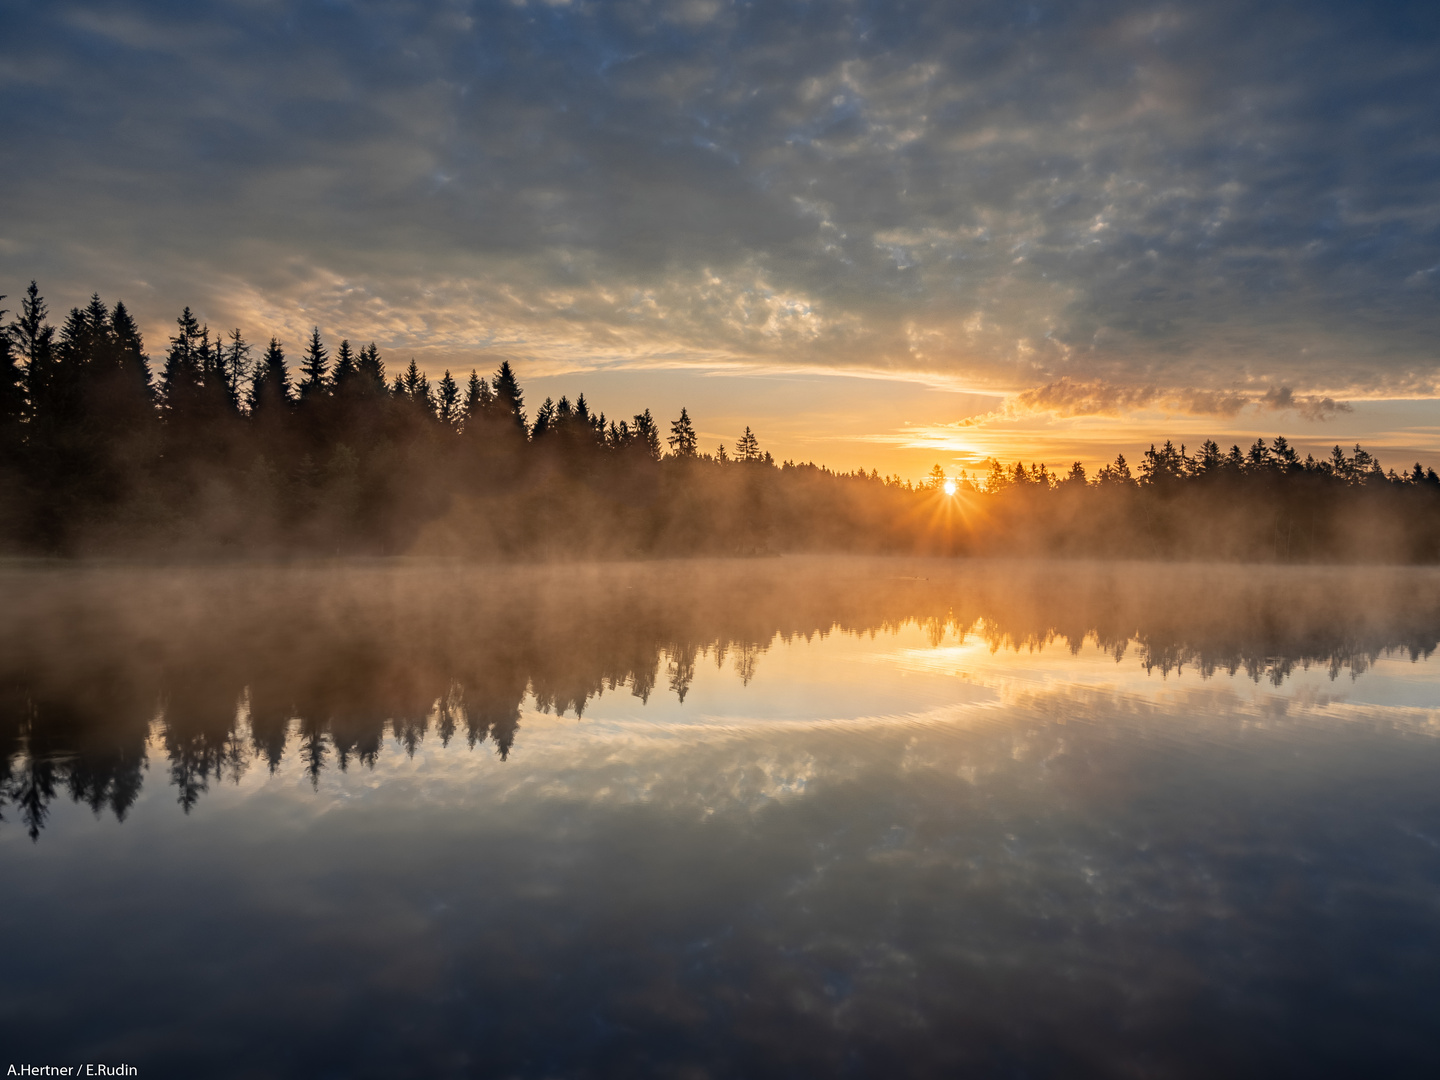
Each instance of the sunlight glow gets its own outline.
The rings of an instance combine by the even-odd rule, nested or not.
[[[943,489],[946,495],[951,496],[955,495],[958,488],[956,481],[952,479],[946,479],[943,484]]]

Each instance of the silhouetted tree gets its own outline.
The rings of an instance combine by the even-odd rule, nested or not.
[[[406,370],[401,385],[403,394],[416,409],[426,416],[433,416],[433,407],[428,379],[419,369],[413,356]]]
[[[515,375],[508,361],[503,361],[492,381],[492,387],[494,394],[494,403],[499,413],[513,423],[517,431],[523,436],[528,432],[527,418],[523,406],[523,395]]]
[[[203,331],[190,308],[186,307],[177,319],[177,332],[171,339],[159,382],[160,401],[167,418],[174,422],[197,418],[201,411],[203,369],[207,364],[209,351],[208,332]]]
[[[447,428],[458,430],[462,420],[462,414],[459,388],[448,369],[444,373],[435,393],[435,405],[438,418]]]
[[[538,410],[530,434],[530,439],[537,442],[543,439],[553,431],[556,417],[556,405],[548,396]]]
[[[671,434],[667,441],[673,454],[677,457],[690,458],[697,456],[698,448],[698,437],[687,410],[682,406],[680,417],[671,423]]]
[[[313,328],[301,362],[301,381],[299,387],[299,399],[303,403],[325,395],[330,387],[327,377],[329,366],[329,355],[322,342],[318,326]]]
[[[343,338],[337,350],[332,378],[333,392],[338,396],[348,396],[354,389],[354,384],[360,373],[358,362],[351,349],[348,339]]]
[[[757,438],[747,426],[743,435],[736,443],[735,456],[737,460],[745,462],[757,461],[761,457]]]
[[[468,431],[471,426],[482,423],[482,418],[493,396],[487,383],[480,379],[473,368],[468,381],[463,407],[464,426]]]
[[[661,453],[661,446],[659,429],[648,408],[642,413],[634,416],[633,436],[637,444],[644,454],[653,460],[659,460]]]
[[[361,377],[361,384],[367,394],[374,396],[384,395],[386,388],[384,366],[376,345],[372,342],[360,351],[358,366]]]
[[[236,328],[230,332],[227,343],[223,350],[220,370],[230,406],[234,411],[238,411],[253,377],[252,367],[250,359],[251,347],[245,340],[240,329]]]
[[[292,403],[290,377],[283,350],[277,338],[272,337],[255,373],[250,396],[251,414],[269,416],[278,414]]]

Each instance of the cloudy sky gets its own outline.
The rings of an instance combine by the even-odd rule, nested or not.
[[[133,308],[156,355],[180,306],[259,342],[275,333],[294,350],[313,324],[330,340],[376,341],[393,370],[413,356],[433,372],[515,362],[531,399],[580,391],[614,415],[650,407],[666,420],[687,405],[709,444],[751,426],[776,455],[919,476],[937,461],[953,472],[986,456],[1092,463],[1156,438],[1242,440],[1283,433],[1308,449],[1362,440],[1389,465],[1440,457],[1440,7],[1432,3],[814,2],[703,0],[361,2],[0,0],[0,289],[14,299],[33,276],[57,311],[99,294]]]

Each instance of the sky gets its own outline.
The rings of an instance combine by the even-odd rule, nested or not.
[[[688,408],[708,449],[750,427],[774,456],[918,477],[938,463],[952,474],[998,458],[1094,465],[1157,440],[1250,442],[1280,434],[1315,454],[1360,441],[1390,466],[1440,459],[1440,5],[1421,3],[860,2],[702,0],[359,2],[0,0],[0,287],[10,308],[33,277],[57,314],[97,293],[132,309],[156,358],[186,304],[211,326],[298,350],[313,325],[330,341],[376,342],[392,372],[414,358],[431,374],[515,364],[530,403],[577,392],[615,418],[649,408],[664,422]]]

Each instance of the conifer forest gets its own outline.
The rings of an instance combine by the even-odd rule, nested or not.
[[[0,542],[10,554],[220,557],[421,554],[511,559],[775,554],[800,551],[926,554],[1011,554],[1204,560],[1433,562],[1440,558],[1440,476],[1418,463],[1397,473],[1359,446],[1303,459],[1283,436],[1225,449],[1208,439],[1193,453],[1169,440],[1087,475],[1084,468],[991,461],[988,474],[947,479],[939,465],[923,483],[774,459],[748,427],[729,448],[702,446],[688,407],[668,421],[643,410],[627,418],[606,417],[578,396],[530,403],[508,361],[488,376],[445,374],[433,384],[414,362],[392,371],[375,345],[325,341],[317,327],[297,353],[274,337],[261,346],[237,330],[215,335],[186,307],[160,357],[151,357],[126,306],[95,298],[55,323],[33,281],[14,316],[0,311]]]

